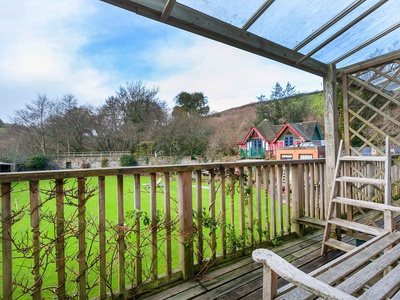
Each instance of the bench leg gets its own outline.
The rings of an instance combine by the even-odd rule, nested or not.
[[[263,292],[262,299],[265,300],[275,299],[277,292],[277,277],[276,273],[272,271],[272,270],[268,265],[264,264],[263,265]]]

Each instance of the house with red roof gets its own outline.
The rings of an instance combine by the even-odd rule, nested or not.
[[[297,123],[287,123],[283,125],[273,125],[269,120],[265,120],[258,125],[251,128],[243,141],[238,143],[241,158],[265,158],[288,159],[295,159],[310,158],[325,157],[324,152],[324,143],[322,134],[317,121]]]

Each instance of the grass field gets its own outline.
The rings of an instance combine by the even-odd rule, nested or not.
[[[135,222],[135,218],[139,213],[141,217],[141,239],[143,262],[143,279],[150,277],[151,263],[150,238],[151,232],[147,229],[150,215],[150,195],[144,185],[149,183],[149,177],[141,176],[141,207],[140,212],[134,210],[134,177],[124,176],[125,243],[126,247],[125,258],[125,275],[126,285],[136,285],[132,274],[135,274],[136,244],[136,236],[133,230]],[[27,183],[22,182],[13,185],[12,202],[13,210],[16,215],[16,220],[12,228],[15,245],[20,250],[13,252],[13,270],[15,281],[21,283],[14,294],[29,297],[30,291],[23,288],[32,286],[34,282],[31,272],[33,267],[32,250],[32,234],[30,226],[29,209],[29,187]],[[40,181],[41,212],[41,255],[42,259],[41,272],[43,279],[43,286],[47,288],[42,295],[47,298],[55,298],[52,290],[56,289],[57,282],[55,258],[55,245],[54,241],[56,216],[56,205],[54,195],[51,191],[54,189],[54,182],[48,181]],[[67,191],[65,199],[65,218],[66,222],[65,247],[67,271],[67,295],[74,295],[77,290],[76,278],[78,274],[77,208],[76,181],[70,180],[64,185]],[[95,297],[98,293],[98,261],[99,257],[98,230],[98,211],[97,178],[87,178],[87,190],[93,190],[86,204],[87,236],[87,247],[86,251],[88,266],[87,276],[89,284],[90,297]],[[106,177],[106,183],[107,255],[108,281],[113,290],[118,290],[118,266],[117,247],[118,237],[116,228],[117,222],[117,186],[116,177]],[[203,218],[204,256],[209,257],[211,253],[208,243],[210,235],[210,228],[215,228],[217,237],[217,254],[222,253],[222,247],[218,238],[220,234],[220,194],[216,183],[216,200],[215,205],[217,221],[212,221],[209,214],[210,198],[208,182],[203,184]],[[238,225],[240,212],[239,203],[239,196],[237,192],[232,200],[227,192],[225,201],[228,233],[227,242],[229,247],[236,247],[235,241],[240,239]],[[165,274],[166,267],[164,247],[165,237],[165,230],[161,229],[158,233],[158,274]],[[179,246],[177,229],[172,232],[172,265],[174,270],[179,267]],[[177,180],[171,180],[171,218],[177,222]],[[157,209],[160,228],[162,228],[164,213],[164,196],[162,190],[157,188]],[[265,203],[264,205],[262,219],[265,220]],[[256,217],[255,208],[254,201],[254,218]],[[195,199],[192,207],[196,208]],[[261,230],[265,230],[265,221],[263,226]],[[235,220],[230,220],[232,214]],[[253,235],[258,236],[256,230]],[[246,214],[246,223],[249,222]],[[235,227],[229,226],[235,223]],[[196,238],[194,248],[196,250]]]

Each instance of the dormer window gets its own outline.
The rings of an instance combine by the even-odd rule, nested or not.
[[[289,147],[293,145],[294,143],[294,137],[292,135],[288,135],[284,137],[284,147]]]

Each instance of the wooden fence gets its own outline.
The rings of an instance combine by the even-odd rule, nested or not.
[[[269,243],[276,243],[300,230],[299,224],[292,221],[301,216],[324,219],[326,204],[324,182],[325,164],[323,159],[289,161],[261,161],[209,164],[114,168],[12,173],[0,174],[2,208],[2,299],[15,299],[22,295],[32,294],[33,299],[52,298],[64,299],[75,297],[80,299],[128,297],[163,285],[204,275],[208,268],[247,254],[253,249]]]

